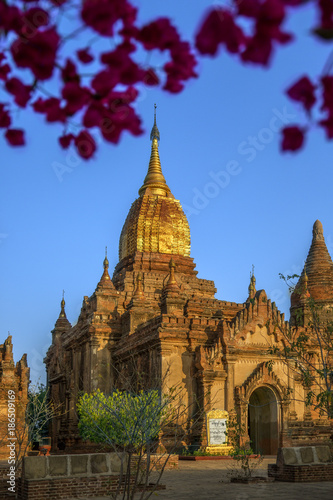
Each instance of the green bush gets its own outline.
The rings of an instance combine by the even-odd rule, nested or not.
[[[137,394],[117,390],[108,396],[98,390],[90,394],[82,394],[77,405],[79,417],[79,431],[82,437],[96,443],[104,443],[128,449],[141,449],[156,440],[160,431],[161,421],[167,410],[167,402],[163,402],[158,390],[141,391]]]

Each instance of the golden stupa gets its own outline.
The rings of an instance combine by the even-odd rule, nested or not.
[[[190,257],[190,231],[188,222],[179,201],[174,198],[166,182],[162,172],[158,148],[158,143],[160,136],[156,121],[156,106],[155,104],[154,123],[150,137],[152,144],[148,171],[143,184],[139,191],[140,197],[134,201],[129,212],[120,235],[119,250],[119,261],[137,252],[150,252],[180,255]]]

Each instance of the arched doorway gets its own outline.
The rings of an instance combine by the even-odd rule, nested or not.
[[[249,399],[248,414],[248,431],[251,442],[251,446],[255,453],[260,453],[264,455],[273,455],[277,453],[278,447],[278,406],[276,397],[272,389],[266,386],[262,386],[254,390]]]

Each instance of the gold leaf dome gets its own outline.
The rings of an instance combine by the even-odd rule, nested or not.
[[[119,259],[121,260],[137,252],[152,252],[185,256],[190,257],[190,231],[187,219],[179,201],[175,199],[166,183],[162,172],[158,149],[159,131],[156,124],[156,112],[155,110],[154,124],[151,133],[152,146],[148,172],[139,191],[139,198],[134,201],[128,214],[121,233],[119,245]]]

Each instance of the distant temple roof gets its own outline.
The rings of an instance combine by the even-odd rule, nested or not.
[[[313,238],[305,264],[304,268],[297,284],[291,298],[291,306],[294,307],[298,305],[304,292],[304,287],[312,299],[318,302],[322,302],[333,301],[333,262],[327,249],[324,237],[322,223],[318,220],[314,223],[313,230]]]

